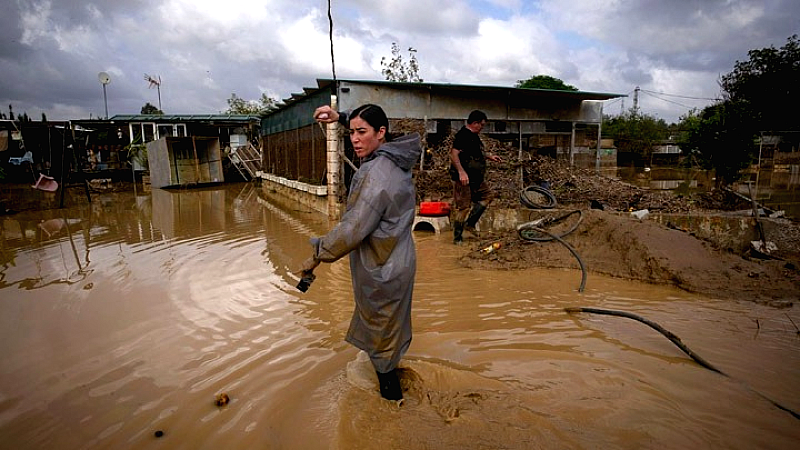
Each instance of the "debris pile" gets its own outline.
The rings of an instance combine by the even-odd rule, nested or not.
[[[560,205],[578,208],[594,208],[615,211],[647,210],[671,213],[684,213],[696,211],[747,209],[749,205],[741,199],[722,191],[694,194],[690,197],[675,194],[671,191],[655,191],[642,188],[622,181],[598,174],[594,170],[571,167],[567,161],[523,152],[521,158],[519,149],[481,134],[486,152],[501,156],[504,161],[499,163],[489,162],[486,179],[497,195],[492,206],[498,208],[521,208],[519,192],[528,186],[547,183]],[[415,173],[418,201],[448,201],[452,199],[452,186],[448,171],[450,164],[449,153],[454,135],[450,135],[434,147],[426,149],[422,171],[418,166]],[[405,130],[420,132],[419,127],[414,127],[412,121],[407,121]]]

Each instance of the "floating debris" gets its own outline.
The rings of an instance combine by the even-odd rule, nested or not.
[[[230,401],[230,400],[229,396],[225,393],[221,393],[216,396],[215,403],[216,406],[221,407],[226,406]]]

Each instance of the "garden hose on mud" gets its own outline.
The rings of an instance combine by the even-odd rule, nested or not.
[[[532,241],[549,241],[558,238],[562,238],[576,230],[581,223],[583,218],[583,214],[581,210],[573,210],[559,216],[554,216],[544,217],[521,224],[517,227],[518,233],[523,240]],[[565,229],[557,233],[545,232],[540,231],[556,226],[561,223],[568,223],[567,220],[572,216],[577,214],[578,218]]]
[[[681,339],[677,336],[656,323],[637,315],[623,311],[601,309],[582,307],[568,307],[563,309],[568,313],[578,313],[582,312],[587,313],[606,315],[628,318],[638,321],[657,331],[666,337],[693,360],[705,368],[724,376],[733,379],[731,376],[723,372],[702,358],[682,343]],[[773,404],[777,408],[789,413],[796,419],[800,419],[800,413],[782,405],[748,386],[744,382],[739,382],[747,389]]]
[[[568,249],[578,262],[582,272],[582,277],[578,292],[584,292],[587,276],[587,271],[584,263],[575,249],[562,238],[576,230],[582,221],[583,215],[582,210],[574,210],[560,216],[554,216],[546,217],[524,223],[517,227],[517,231],[520,238],[526,241],[535,241],[542,242],[556,240]],[[552,204],[552,208],[556,203],[555,198],[551,192],[547,189],[539,186],[530,186],[520,193],[520,198],[523,204],[531,208],[540,208],[541,206],[528,201],[529,199],[527,192],[538,192],[543,194],[548,198],[553,200],[547,204]],[[579,217],[565,229],[557,233],[552,233],[544,228],[564,223],[575,214]]]

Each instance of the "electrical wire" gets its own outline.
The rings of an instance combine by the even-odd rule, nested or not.
[[[654,98],[658,99],[662,101],[676,105],[690,110],[694,108],[693,107],[683,104],[670,100],[659,97],[658,96],[651,93],[646,93],[649,95]]]
[[[652,92],[643,90],[640,92],[642,92],[655,98],[663,101],[669,103],[688,109],[693,109],[693,107],[679,103],[674,101],[659,97],[659,96]]]
[[[673,97],[688,99],[701,100],[705,100],[714,101],[719,99],[713,98],[697,97],[680,95],[676,94],[672,94],[660,92],[656,92],[639,88],[640,92],[645,92],[651,94],[655,94]]]
[[[328,8],[329,32],[330,50],[331,56],[332,74],[334,85],[336,85],[337,80],[335,68],[334,48],[333,35],[333,20],[332,15],[331,0],[328,0]]]

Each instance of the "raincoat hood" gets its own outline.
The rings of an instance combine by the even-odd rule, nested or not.
[[[403,135],[383,144],[365,160],[369,160],[379,155],[383,155],[391,160],[399,167],[405,171],[409,171],[419,160],[421,152],[420,137],[418,133],[411,133],[413,134]]]

